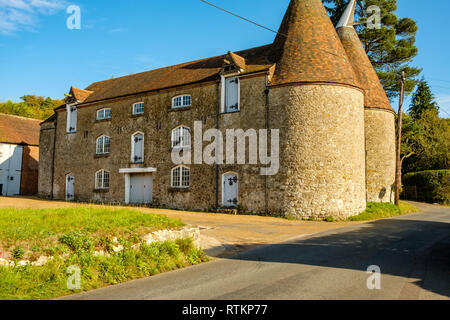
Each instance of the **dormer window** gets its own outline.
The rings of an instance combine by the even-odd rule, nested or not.
[[[144,102],[141,102],[133,104],[133,115],[140,115],[144,113]]]
[[[97,111],[97,120],[106,120],[111,119],[111,109],[109,108],[105,108]]]
[[[98,138],[96,144],[96,154],[99,155],[109,154],[110,152],[110,138],[107,136],[102,136]]]
[[[192,104],[192,100],[190,95],[181,95],[183,96],[178,96],[173,98],[172,101],[172,108],[181,108],[190,107]]]

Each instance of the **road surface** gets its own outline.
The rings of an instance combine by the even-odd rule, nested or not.
[[[450,299],[450,208],[427,205],[420,205],[423,213],[415,214],[345,227],[282,243],[264,246],[224,259],[220,259],[209,263],[97,290],[65,298],[72,299],[171,299],[184,300],[211,299],[228,300],[281,299]],[[367,279],[371,276],[367,272],[367,267],[377,265],[381,270],[381,289],[368,290]]]

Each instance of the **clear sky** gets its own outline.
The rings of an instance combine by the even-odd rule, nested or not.
[[[18,102],[21,95],[30,94],[62,98],[71,85],[84,88],[93,82],[216,55],[272,43],[274,34],[204,4],[198,0],[174,0],[170,1],[154,0],[76,0],[72,1],[58,0],[0,0],[0,101],[13,100]],[[450,0],[398,0],[398,16],[415,18],[419,27],[417,42],[419,54],[414,63],[424,69],[423,74],[430,83],[442,110],[441,115],[450,118],[450,29],[448,16],[450,9]],[[277,30],[290,0],[209,0],[214,3],[273,29]],[[73,4],[81,7],[81,30],[69,30],[65,24],[69,15],[66,11],[67,7]]]

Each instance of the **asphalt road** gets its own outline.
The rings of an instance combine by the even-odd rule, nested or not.
[[[227,300],[282,299],[450,299],[450,208],[446,208],[428,205],[420,205],[424,212],[391,219],[387,219],[325,232],[308,237],[257,248],[226,259],[217,260],[209,263],[93,291],[66,298],[73,299],[105,299],[109,300],[124,299],[180,299],[184,300],[211,299]],[[367,286],[368,273],[366,268],[375,264],[381,268],[381,289],[369,290]]]

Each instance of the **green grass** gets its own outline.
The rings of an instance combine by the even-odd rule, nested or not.
[[[118,209],[84,206],[79,207],[55,209],[0,209],[0,251],[12,250],[16,247],[22,247],[26,250],[41,253],[45,251],[46,247],[53,246],[61,235],[78,232],[100,239],[103,237],[134,238],[162,229],[181,227],[185,225],[181,221],[169,218],[163,215],[151,214],[129,209]]]
[[[412,213],[420,211],[418,208],[408,203],[404,202],[400,202],[400,208],[392,204],[384,203],[367,203],[367,209],[359,215],[351,217],[347,220],[351,221],[366,221],[375,220],[397,216]]]
[[[49,299],[75,293],[67,288],[68,270],[69,266],[78,266],[81,271],[82,291],[98,288],[160,273],[207,261],[208,257],[194,246],[191,239],[184,239],[148,245],[143,244],[136,251],[131,247],[142,242],[141,236],[157,230],[181,227],[185,225],[179,220],[170,219],[166,216],[141,212],[136,210],[81,206],[73,208],[42,210],[26,209],[22,210],[12,209],[0,209],[0,257],[17,261],[23,259],[33,261],[42,255],[53,256],[53,260],[40,267],[30,265],[22,267],[0,267],[0,299]],[[113,243],[114,237],[124,247],[123,251],[115,253],[113,249],[117,244]],[[97,256],[93,253],[97,250],[105,251],[109,256]]]
[[[67,295],[116,284],[134,279],[150,276],[163,272],[201,263],[208,260],[207,256],[201,251],[195,248],[189,238],[172,242],[154,243],[150,245],[142,245],[139,250],[132,250],[128,248],[119,253],[113,254],[109,257],[97,257],[87,250],[72,254],[67,260],[58,257],[41,267],[28,266],[16,268],[0,267],[0,300],[37,300],[50,299]],[[68,268],[73,265],[79,267],[81,271],[81,290],[68,290],[67,285],[69,274],[67,274]]]

